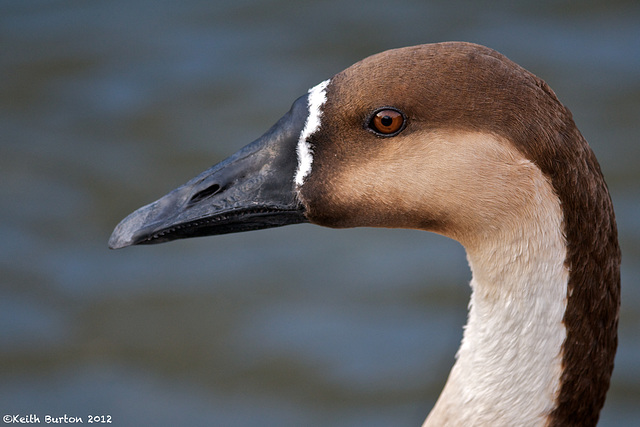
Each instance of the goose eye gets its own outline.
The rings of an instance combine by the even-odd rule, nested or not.
[[[403,114],[396,110],[387,108],[377,111],[373,116],[369,125],[370,129],[379,134],[387,136],[391,136],[400,132],[403,128],[405,121]]]

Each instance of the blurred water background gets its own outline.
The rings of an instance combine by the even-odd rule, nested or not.
[[[470,275],[463,250],[456,242],[424,232],[374,229],[332,230],[309,225],[109,251],[106,243],[112,229],[126,214],[166,193],[262,134],[305,90],[366,56],[389,48],[448,40],[466,40],[491,46],[545,79],[573,112],[576,122],[598,156],[615,202],[624,259],[620,342],[611,389],[600,421],[603,426],[640,425],[640,172],[640,4],[636,1],[332,1],[0,0],[0,411],[4,414],[30,414],[62,416],[112,415],[113,425],[312,426],[419,426],[436,400],[454,359],[466,318]]]

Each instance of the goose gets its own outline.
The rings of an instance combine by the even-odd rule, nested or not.
[[[472,275],[468,318],[456,359],[443,389],[423,426],[595,426],[608,389],[617,345],[617,329],[620,298],[620,253],[612,201],[595,155],[575,125],[571,114],[545,82],[491,48],[464,42],[447,42],[394,49],[370,56],[317,85],[295,101],[289,111],[260,138],[158,200],[135,211],[118,224],[109,241],[110,248],[165,242],[182,238],[240,232],[303,223],[339,228],[363,226],[428,230],[457,240],[465,248]]]

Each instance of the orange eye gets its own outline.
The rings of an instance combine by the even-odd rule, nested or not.
[[[383,109],[375,113],[370,122],[370,128],[376,132],[383,135],[392,135],[397,133],[402,130],[405,120],[403,114],[396,110],[386,108],[388,109]]]

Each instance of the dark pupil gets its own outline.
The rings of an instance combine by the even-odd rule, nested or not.
[[[381,124],[386,127],[391,126],[392,122],[393,124],[393,119],[389,116],[387,115],[381,118]]]

